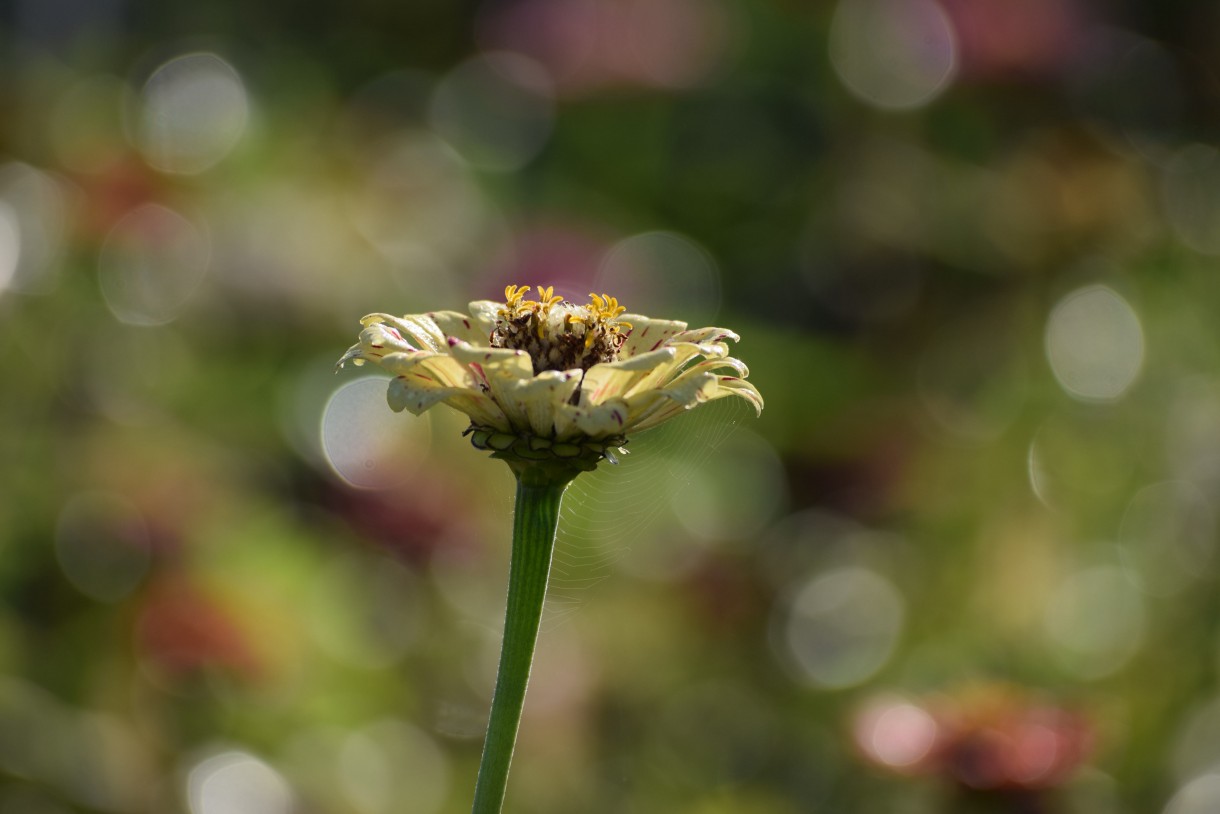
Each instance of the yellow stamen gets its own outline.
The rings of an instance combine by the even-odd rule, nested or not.
[[[626,308],[618,303],[617,299],[605,294],[606,306],[604,310],[604,315],[605,319],[610,320],[625,312]]]

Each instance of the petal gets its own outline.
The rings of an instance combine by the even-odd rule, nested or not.
[[[630,410],[626,401],[620,398],[614,398],[604,403],[574,408],[571,414],[571,422],[580,433],[594,439],[622,435],[629,427],[628,419]]]
[[[677,334],[672,338],[672,342],[682,342],[701,343],[707,341],[721,343],[727,339],[737,343],[741,338],[734,331],[717,327],[705,327],[705,328],[686,330]]]
[[[489,327],[482,320],[474,316],[454,311],[429,312],[426,316],[431,319],[446,338],[455,338],[476,345],[487,345],[490,340],[490,335],[494,327],[494,320]]]
[[[522,350],[477,346],[454,338],[449,344],[449,352],[453,358],[465,365],[476,367],[489,379],[493,373],[507,375],[520,379],[533,379],[533,365],[529,354]]]
[[[633,416],[632,431],[637,432],[652,428],[700,404],[731,396],[739,396],[750,402],[758,414],[762,412],[763,400],[757,388],[743,379],[733,376],[718,376],[706,373],[702,373],[676,387],[657,392],[665,397]]]
[[[388,397],[391,408],[397,411],[405,409],[417,415],[437,403],[444,403],[467,414],[477,425],[508,429],[509,423],[505,415],[469,369],[447,355],[418,353],[414,354],[394,354],[382,360],[381,366],[395,375],[390,385]]]
[[[336,371],[345,366],[347,362],[351,361],[358,366],[363,365],[365,361],[364,352],[362,345],[358,343],[349,348],[338,361],[336,364]]]
[[[686,330],[687,326],[685,322],[654,319],[642,315],[624,314],[618,319],[633,325],[620,352],[620,358],[630,358],[659,348],[670,338]]]
[[[743,398],[754,406],[757,414],[761,415],[764,405],[764,400],[760,392],[754,385],[742,378],[727,376],[718,377],[718,391],[711,398],[718,398],[722,395],[735,395]]]
[[[634,386],[637,381],[659,369],[664,369],[674,364],[675,351],[669,347],[650,352],[619,361],[595,365],[584,373],[580,399],[582,404],[598,404],[622,394]]]
[[[480,391],[467,388],[445,386],[420,366],[418,370],[396,376],[390,383],[387,394],[387,400],[391,408],[396,411],[407,410],[417,416],[438,403],[443,403],[468,415],[474,424],[508,431],[510,427],[507,417],[491,398]]]
[[[659,393],[686,393],[692,382],[699,381],[706,384],[695,386],[693,393],[700,393],[706,385],[707,377],[719,378],[726,369],[732,372],[732,378],[740,378],[748,374],[748,370],[743,362],[731,357],[706,360],[689,366],[662,386],[655,390]],[[646,395],[646,391],[640,390],[638,394],[633,394],[633,397]]]
[[[492,301],[481,300],[468,303],[468,310],[474,321],[486,335],[490,335],[498,320],[500,310],[504,308],[504,304]]]
[[[634,381],[625,391],[625,395],[631,396],[651,388],[663,387],[683,373],[695,367],[689,363],[701,356],[711,360],[723,359],[725,363],[731,366],[743,376],[749,374],[742,363],[727,356],[727,346],[720,344],[697,344],[684,342],[669,345],[665,348],[673,351],[673,359],[669,365],[659,365]]]
[[[365,316],[361,321],[367,331],[377,325],[384,325],[397,331],[410,345],[413,349],[440,352],[445,348],[445,336],[432,319],[426,315],[407,315],[400,317],[378,313]]]
[[[710,399],[714,390],[716,379],[714,374],[701,372],[694,375],[688,376],[666,388],[642,393],[628,400],[631,407],[631,431],[638,431],[655,426],[674,416]]]
[[[556,436],[556,418],[561,406],[567,404],[580,384],[580,370],[566,371],[545,371],[530,379],[519,379],[511,376],[499,375],[488,377],[492,396],[516,428],[544,437]]]
[[[358,343],[352,346],[337,363],[340,368],[349,361],[354,361],[358,366],[367,360],[377,363],[385,356],[398,353],[418,353],[422,352],[405,339],[398,329],[377,321],[369,321],[361,332]]]
[[[481,390],[479,381],[469,369],[448,355],[423,352],[416,352],[411,354],[401,353],[392,354],[380,359],[380,366],[395,376],[420,372],[419,368],[423,368],[429,377],[442,386],[475,390]]]

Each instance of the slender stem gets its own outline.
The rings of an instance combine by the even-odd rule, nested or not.
[[[528,469],[518,472],[508,595],[502,649],[488,727],[475,792],[472,814],[500,814],[532,662],[550,569],[561,498],[568,484]]]

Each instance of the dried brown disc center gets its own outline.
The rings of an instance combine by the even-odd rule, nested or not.
[[[616,360],[625,339],[624,335],[592,314],[587,307],[562,302],[549,309],[523,310],[515,314],[507,314],[498,320],[490,338],[491,347],[525,350],[531,357],[535,374],[548,370],[588,369],[594,365]]]

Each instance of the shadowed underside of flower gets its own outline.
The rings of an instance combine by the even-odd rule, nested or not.
[[[393,375],[387,395],[390,407],[419,415],[436,404],[445,404],[470,416],[473,444],[514,462],[568,459],[579,469],[590,469],[612,448],[624,444],[628,434],[651,428],[701,403],[728,396],[744,398],[760,412],[764,403],[758,390],[746,380],[749,371],[740,360],[730,357],[727,340],[738,341],[736,333],[718,327],[689,329],[685,323],[630,314],[610,296],[591,294],[588,305],[573,304],[540,287],[538,300],[524,299],[529,287],[508,286],[504,302],[478,301],[469,304],[469,313],[445,311],[399,317],[382,314],[366,315],[359,339],[338,364],[373,362]]]

